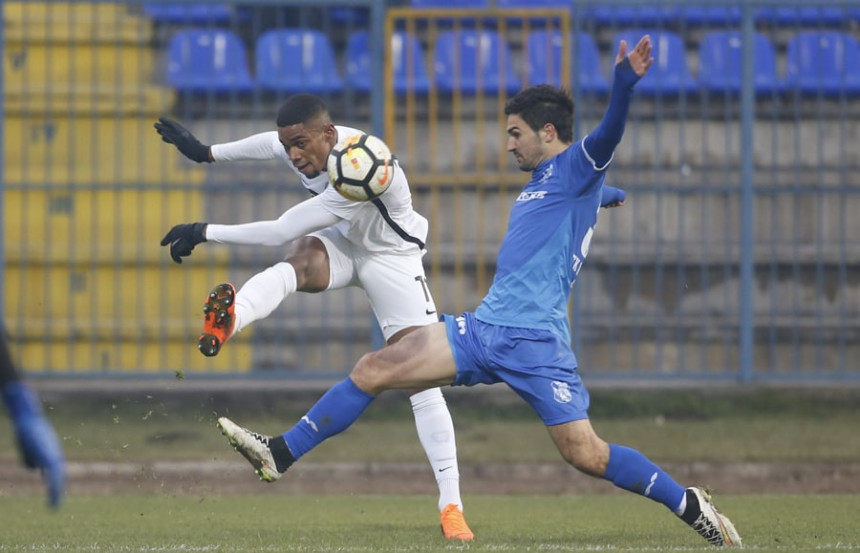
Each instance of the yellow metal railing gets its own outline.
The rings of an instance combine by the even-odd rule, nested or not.
[[[571,13],[562,9],[460,10],[392,8],[387,11],[385,44],[390,45],[396,29],[419,38],[424,53],[410,51],[404,60],[406,75],[413,75],[415,55],[425,55],[431,86],[425,95],[409,88],[400,94],[395,88],[392,49],[385,47],[385,138],[403,161],[412,187],[416,208],[431,220],[428,250],[430,283],[442,308],[450,312],[473,308],[489,287],[497,249],[505,230],[512,191],[519,188],[528,178],[512,164],[505,147],[505,105],[509,96],[503,82],[498,84],[498,94],[487,93],[482,74],[478,71],[473,95],[455,87],[450,93],[440,91],[434,75],[434,46],[441,31],[492,30],[502,39],[497,46],[501,51],[515,42],[522,42],[521,54],[528,55],[525,38],[532,29],[559,30],[562,37],[561,83],[571,83]],[[514,63],[513,56],[500,51],[495,53],[499,65],[496,69],[502,82],[509,68],[502,65]],[[517,72],[520,88],[528,83],[522,72]],[[553,63],[553,50],[547,47],[549,68]],[[460,76],[462,68],[455,64],[454,73]]]
[[[252,360],[246,335],[237,340],[235,351],[213,362],[197,354],[194,345],[200,325],[199,310],[208,288],[221,277],[211,266],[226,267],[227,255],[210,254],[208,266],[199,258],[178,271],[157,243],[170,224],[203,219],[205,169],[189,164],[159,141],[151,127],[157,116],[169,111],[176,98],[173,91],[157,82],[154,73],[161,53],[154,44],[153,23],[122,3],[10,2],[4,3],[3,113],[3,277],[4,319],[16,343],[17,362],[28,370],[61,374],[81,372],[158,372],[169,368],[205,372],[247,371]]]

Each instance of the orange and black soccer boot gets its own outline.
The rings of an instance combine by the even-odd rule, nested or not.
[[[235,307],[236,287],[230,283],[222,283],[213,288],[209,294],[203,307],[204,317],[203,332],[199,338],[198,347],[202,354],[208,357],[216,356],[223,345],[232,335],[235,324]]]
[[[464,517],[463,513],[457,504],[451,503],[443,508],[440,515],[441,521],[441,528],[445,538],[451,540],[470,541],[474,540],[474,534],[467,524]]]

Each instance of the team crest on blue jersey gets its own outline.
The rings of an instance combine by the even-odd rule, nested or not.
[[[553,392],[553,396],[555,401],[561,403],[569,403],[572,399],[572,395],[568,385],[566,382],[557,381],[553,381],[552,384]]]
[[[554,163],[550,163],[546,168],[541,171],[536,171],[533,175],[532,182],[536,184],[542,184],[547,182],[554,174]]]

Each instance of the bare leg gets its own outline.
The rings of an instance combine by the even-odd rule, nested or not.
[[[328,288],[330,271],[328,254],[323,244],[317,237],[305,236],[291,243],[284,262],[279,263],[251,277],[237,293],[236,299],[234,333],[255,321],[267,317],[288,297],[296,291],[312,293],[322,292]]]

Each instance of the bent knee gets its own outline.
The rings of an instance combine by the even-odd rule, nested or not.
[[[366,392],[375,395],[380,393],[385,390],[388,381],[378,362],[378,354],[374,352],[363,354],[350,373],[350,377],[357,387]]]
[[[574,448],[569,448],[561,452],[562,456],[571,466],[584,473],[592,476],[601,477],[605,474],[608,465],[609,453],[608,444],[602,440],[596,438],[580,444]]]
[[[311,236],[306,236],[296,240],[290,244],[285,261],[293,266],[296,274],[297,284],[297,290],[312,293],[325,291],[328,287],[330,280],[330,271],[328,255],[324,245],[318,238]]]
[[[572,457],[565,457],[565,460],[572,466],[581,472],[592,476],[601,477],[606,471],[607,464],[592,456],[577,455]]]

